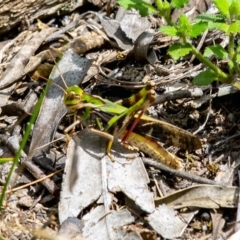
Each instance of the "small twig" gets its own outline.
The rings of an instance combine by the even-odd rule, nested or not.
[[[163,185],[163,180],[162,175],[159,181],[159,187],[164,197],[165,196],[167,195],[167,194],[165,189]]]
[[[66,136],[62,136],[48,143],[43,145],[36,148],[35,149],[35,150],[39,150],[46,147],[47,146],[51,144],[59,141],[63,139],[66,139]]]
[[[146,85],[141,82],[132,82],[121,80],[114,78],[110,77],[103,71],[101,66],[98,66],[99,71],[106,79],[111,80],[111,81],[116,83],[119,84],[126,84],[125,88],[131,89],[135,89],[142,88]],[[109,85],[113,85],[115,84],[111,84]],[[120,86],[124,87],[122,85]],[[116,85],[118,86],[120,85]]]
[[[160,188],[157,180],[155,176],[157,174],[153,172],[155,171],[153,170],[149,173],[151,173],[153,180],[155,184],[156,188],[157,191],[159,196],[162,197],[166,195],[164,193],[166,192],[163,193],[162,189]]]
[[[27,187],[32,185],[43,181],[48,179],[58,173],[63,171],[65,169],[61,168],[63,169],[58,170],[55,172],[48,175],[45,175],[41,178],[31,182],[18,187],[12,189],[8,191],[7,192],[7,193],[16,191]]]
[[[211,113],[212,107],[212,96],[211,98],[212,94],[212,88],[210,88],[210,92],[209,96],[210,95],[209,105],[209,109],[205,122],[197,129],[199,130],[196,130],[193,134],[195,135],[204,129],[207,123]]]
[[[223,160],[225,156],[223,153],[222,155],[221,155],[214,160],[213,163],[216,164]]]
[[[196,49],[199,51],[204,43],[205,40],[208,33],[208,30],[206,30],[203,34],[199,43]],[[197,57],[193,54],[189,62],[190,63],[194,62],[192,61]]]
[[[147,158],[142,158],[144,163],[150,166],[154,167],[163,171],[165,171],[175,176],[190,180],[190,181],[199,183],[204,184],[218,185],[225,186],[224,184],[198,176],[190,174],[186,172],[181,171],[172,169],[158,162],[151,160]]]
[[[46,189],[44,188],[41,193],[34,201],[32,205],[29,209],[31,211],[37,204],[38,203],[40,202],[46,191]]]
[[[66,40],[70,40],[65,38],[64,37],[63,34],[75,27],[77,26],[75,25],[80,25],[79,22],[80,21],[72,21],[72,22],[65,27],[64,27],[57,31],[51,34],[45,39],[45,43],[52,42],[50,41],[58,40],[59,38],[63,38]]]
[[[202,97],[203,93],[201,89],[200,88],[196,88],[191,91],[192,90],[181,90],[173,92],[167,93],[157,96],[156,100],[154,101],[153,105],[160,104],[161,104],[167,101],[179,99],[184,98],[193,98]]]
[[[234,138],[240,137],[240,134],[234,134],[234,135],[224,139],[225,140],[221,140],[214,144],[213,146],[215,147],[219,147],[220,145],[224,144],[230,140]]]
[[[44,174],[42,170],[41,170],[32,162],[28,160],[23,162],[22,165],[27,168],[28,171],[37,179],[39,179],[36,181],[42,182],[42,183],[47,189],[50,193],[54,195],[59,188],[57,186],[54,182],[55,181],[50,180],[49,177]]]

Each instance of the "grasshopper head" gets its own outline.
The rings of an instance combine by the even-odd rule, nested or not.
[[[83,92],[83,90],[79,87],[75,85],[67,88],[65,93],[64,96],[64,104],[73,112],[74,112],[78,109],[80,104],[81,104]]]

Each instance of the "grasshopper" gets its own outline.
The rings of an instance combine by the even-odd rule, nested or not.
[[[144,114],[145,110],[155,101],[155,86],[153,82],[149,82],[140,92],[123,101],[115,103],[97,96],[86,93],[78,86],[71,86],[67,88],[64,97],[64,103],[74,114],[75,120],[79,114],[81,119],[85,120],[89,119],[90,114],[93,113],[106,120],[106,126],[103,132],[93,129],[91,130],[97,133],[108,138],[109,142],[107,146],[106,153],[112,160],[113,158],[110,153],[114,137],[115,138],[122,139],[122,144],[131,149],[138,149],[147,154],[154,159],[174,169],[183,169],[182,160],[173,154],[169,152],[151,137],[152,134],[162,134],[166,142],[184,149],[193,150],[201,148],[200,140],[195,136],[184,130],[168,123],[149,117]],[[148,134],[148,136],[142,136],[141,134]]]

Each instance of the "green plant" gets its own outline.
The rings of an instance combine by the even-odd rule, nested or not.
[[[173,0],[169,1],[163,0],[156,0],[156,7],[154,7],[148,3],[147,3],[142,0],[118,0],[118,3],[123,7],[127,9],[135,8],[144,16],[154,13],[164,18],[167,22],[167,26],[162,26],[160,29],[161,32],[169,36],[175,36],[179,37],[179,42],[175,43],[168,48],[168,53],[175,61],[185,56],[190,53],[194,54],[198,60],[204,64],[208,68],[196,76],[192,82],[198,85],[206,85],[216,80],[217,80],[223,83],[231,83],[240,89],[240,83],[236,80],[240,78],[240,70],[239,66],[240,58],[240,39],[236,44],[235,41],[236,37],[240,34],[240,1],[236,0],[212,0],[219,11],[219,14],[200,14],[192,24],[186,15],[181,15],[176,23],[173,23],[171,19],[171,11],[175,8],[181,8],[190,0]],[[195,48],[191,42],[195,38],[201,35],[206,30],[211,30],[214,29],[223,31],[229,39],[228,49],[226,50],[217,44],[212,46],[206,47],[203,54]],[[207,58],[214,54],[216,58],[221,60],[224,59],[228,61],[228,68],[226,72],[222,70]]]
[[[8,186],[12,175],[19,161],[21,154],[22,151],[25,147],[27,143],[29,137],[32,130],[33,124],[34,124],[40,110],[43,100],[46,95],[51,84],[51,81],[48,81],[48,82],[36,105],[37,106],[35,106],[30,119],[24,133],[23,138],[20,144],[20,146],[17,152],[14,157],[13,162],[7,177],[1,193],[0,196],[0,212],[1,212],[3,204],[7,189]],[[12,160],[12,159],[3,158],[1,159],[1,163]]]

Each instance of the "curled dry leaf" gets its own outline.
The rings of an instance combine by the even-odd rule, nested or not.
[[[140,62],[144,61],[148,61],[149,63],[153,64],[157,61],[157,57],[153,49],[150,49],[149,46],[154,36],[154,30],[150,29],[148,29],[141,33],[134,43],[134,47],[132,51],[128,54],[133,54],[135,58],[136,61]]]
[[[166,204],[175,208],[176,209],[187,207],[215,208],[225,207],[226,208],[236,208],[238,203],[239,187],[230,187],[214,185],[198,185],[189,188],[178,191],[172,194],[162,198],[155,201],[156,207],[162,204]]]
[[[132,49],[134,43],[141,33],[150,28],[150,23],[147,19],[146,17],[141,17],[139,13],[135,10],[130,11],[120,8],[117,14],[117,15],[116,19],[111,19],[107,17],[101,17],[100,16],[102,25],[105,31],[108,36],[116,41],[118,46],[119,47],[123,50]]]

